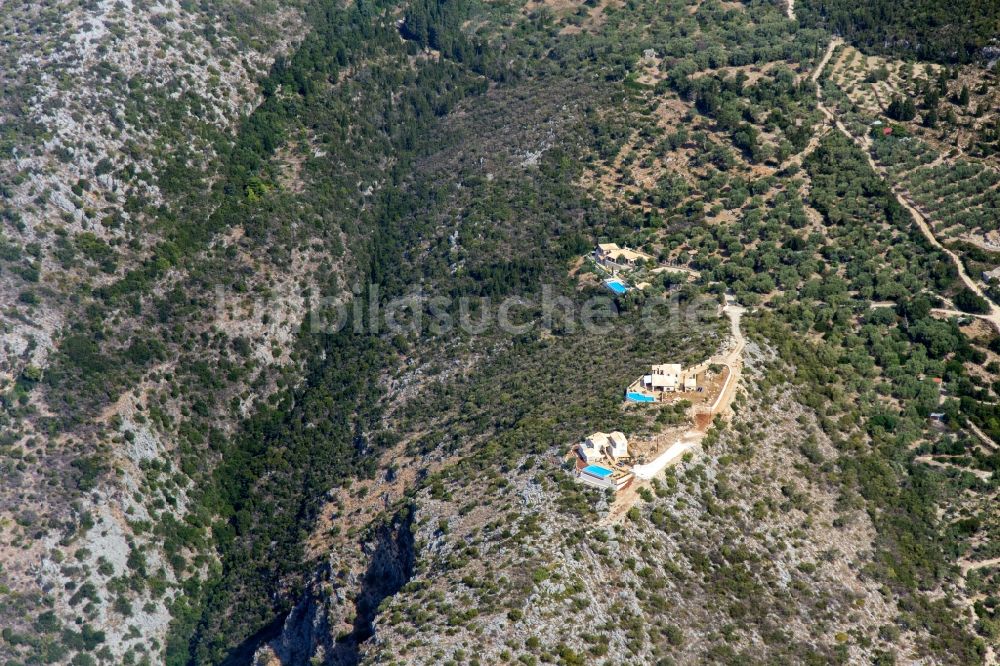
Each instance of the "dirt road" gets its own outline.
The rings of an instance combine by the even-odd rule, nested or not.
[[[684,266],[667,265],[665,266],[660,266],[649,271],[654,274],[667,273],[682,273],[687,275],[689,280],[696,280],[701,276],[700,271]]]
[[[963,579],[968,577],[970,571],[983,568],[994,567],[1000,565],[1000,558],[995,558],[983,560],[970,560],[966,558],[962,558],[958,561]],[[983,661],[986,666],[995,666],[998,662],[997,655],[994,646],[987,643]],[[971,608],[978,599],[982,599],[984,595],[981,594],[966,598],[966,604]]]
[[[959,563],[964,577],[967,576],[968,572],[975,569],[991,567],[1000,565],[1000,558],[993,558],[991,559],[974,561],[972,560],[962,559]]]
[[[729,370],[726,381],[719,395],[713,403],[710,409],[712,416],[723,413],[730,407],[732,401],[742,373],[742,360],[746,342],[741,330],[740,322],[745,309],[734,304],[727,304],[722,310],[730,320],[731,326],[730,350],[724,355],[721,361]]]
[[[700,445],[711,425],[711,419],[708,419],[703,427],[694,426],[687,430],[650,463],[634,466],[633,471],[635,478],[628,488],[619,492],[604,522],[613,524],[622,521],[628,511],[638,499],[638,490],[642,487],[649,487],[649,481],[661,473],[667,467],[677,462],[684,454]],[[746,309],[728,301],[722,312],[730,319],[731,333],[727,348],[718,358],[713,358],[712,362],[724,365],[728,368],[727,378],[718,396],[709,409],[711,416],[728,413],[742,374],[743,354],[746,344],[745,338],[741,331],[740,320]]]
[[[986,301],[990,309],[989,314],[973,315],[991,322],[1000,333],[1000,309],[989,298],[977,283],[968,275],[963,263],[957,254],[942,245],[935,236],[931,227],[925,216],[912,205],[909,195],[902,192],[898,186],[893,185],[892,190],[898,201],[912,216],[925,237],[932,246],[949,256],[956,267],[959,277],[968,288]],[[869,163],[880,173],[873,160],[868,154]]]
[[[956,309],[936,308],[932,308],[931,313],[948,316],[977,318],[991,323],[995,326],[999,326],[995,314],[981,314],[964,312]]]
[[[798,153],[789,157],[782,164],[779,170],[784,170],[793,165],[801,166],[805,158],[815,150],[822,139],[832,128],[833,116],[826,111],[824,107],[819,107],[827,119],[826,125],[812,135],[804,149]],[[837,38],[833,38],[829,44],[822,58],[817,64],[809,78],[813,83],[817,83],[819,77],[829,61],[837,45],[842,42]],[[793,13],[794,0],[789,0],[789,18],[794,19]],[[821,91],[817,89],[817,94],[821,96]]]
[[[818,83],[819,78],[827,65],[836,47],[842,44],[843,40],[838,37],[833,37],[830,42],[824,54],[814,70],[810,78],[814,83]],[[817,94],[822,99],[822,91],[818,89]]]
[[[994,450],[1000,449],[1000,444],[994,441],[984,432],[974,424],[970,423],[969,426],[970,430],[988,447]]]
[[[960,279],[970,290],[986,300],[990,308],[990,313],[983,315],[976,315],[992,324],[1000,332],[1000,309],[985,294],[978,284],[968,274],[960,258],[952,251],[944,247],[936,237],[928,220],[914,205],[911,198],[896,184],[888,176],[884,168],[877,164],[870,153],[871,139],[867,136],[855,136],[849,130],[824,103],[821,87],[817,87],[817,103],[820,110],[831,124],[845,136],[861,148],[872,170],[890,183],[891,191],[901,206],[908,211],[922,233],[931,245],[948,256],[956,267]],[[811,77],[814,82],[818,82],[836,47],[843,41],[836,37],[829,44],[826,52]]]
[[[974,469],[964,466],[954,464],[945,460],[939,460],[929,455],[917,456],[913,461],[944,469],[950,469],[959,472],[968,473],[973,475],[984,481],[989,481],[992,477],[992,473],[986,470]]]

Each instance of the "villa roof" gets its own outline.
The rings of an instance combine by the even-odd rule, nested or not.
[[[607,434],[602,432],[596,432],[586,438],[585,443],[590,442],[595,446],[600,448],[608,445],[609,441]]]
[[[630,261],[636,261],[640,259],[649,260],[653,260],[652,256],[644,252],[626,247],[621,247],[615,243],[601,243],[597,245],[599,251],[609,255],[616,261],[620,258],[624,258]]]

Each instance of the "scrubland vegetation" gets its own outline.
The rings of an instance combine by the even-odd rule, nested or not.
[[[20,506],[14,523],[0,522],[3,551],[38,548],[64,589],[10,588],[0,575],[0,653],[9,663],[242,663],[279,634],[290,610],[315,588],[316,555],[306,548],[333,496],[349,495],[371,515],[337,514],[324,582],[366,600],[363,550],[393,520],[412,534],[411,580],[329,625],[352,627],[330,639],[346,660],[480,664],[474,641],[488,621],[521,632],[526,616],[559,629],[490,647],[495,661],[531,663],[671,662],[977,662],[997,639],[996,567],[1000,525],[992,508],[1000,463],[1000,338],[992,328],[941,316],[935,307],[981,313],[986,303],[961,284],[950,258],[929,245],[859,148],[835,131],[823,135],[810,73],[835,28],[864,46],[884,41],[859,11],[804,1],[798,24],[769,2],[493,4],[428,2],[307,3],[304,38],[259,81],[260,102],[231,129],[198,124],[200,105],[148,99],[136,80],[126,114],[164,129],[149,172],[102,164],[124,183],[155,182],[162,201],[133,194],[109,208],[102,228],[129,227],[120,237],[54,227],[51,248],[25,241],[10,210],[0,240],[0,262],[24,313],[59,299],[68,321],[44,367],[25,366],[4,393],[0,469],[14,490],[3,501],[25,503],[28,474],[42,476],[51,515]],[[701,454],[654,484],[618,527],[606,529],[607,499],[574,484],[559,456],[583,434],[610,427],[649,437],[675,424],[677,412],[621,408],[621,389],[643,368],[666,357],[698,361],[721,346],[729,326],[716,317],[666,319],[667,334],[643,329],[642,305],[659,294],[718,302],[725,291],[753,310],[744,321],[759,357],[730,426],[718,421]],[[701,272],[692,284],[658,283],[605,304],[616,316],[603,336],[557,322],[546,329],[536,308],[520,312],[537,326],[523,334],[417,330],[393,336],[364,327],[317,333],[304,313],[320,299],[356,297],[355,285],[378,284],[382,302],[410,292],[485,300],[538,295],[544,282],[573,302],[606,292],[568,271],[600,239],[612,239]],[[909,77],[926,95],[915,107],[889,100],[885,110],[899,131],[873,138],[872,151],[946,234],[996,228],[995,130],[982,122],[968,160],[936,165],[940,144],[909,137],[905,125],[962,100]],[[933,31],[916,55],[952,62],[970,61],[991,10],[979,8],[957,54]],[[559,563],[583,553],[594,571],[619,575],[631,605],[603,605],[582,573]],[[96,552],[84,545],[112,528],[93,514],[106,501],[116,502],[128,531],[122,553]],[[377,464],[391,450],[413,461],[413,481],[401,497],[364,496],[398,471]],[[873,118],[833,80],[820,82],[851,128],[868,135]],[[246,332],[214,310],[218,290],[255,309]],[[78,293],[58,296],[48,275],[81,270],[91,278]],[[900,16],[885,7],[878,14],[923,36],[927,9]],[[577,628],[572,621],[592,603],[619,621]],[[169,633],[147,641],[145,622],[169,614]],[[970,273],[992,264],[994,256],[965,251]],[[850,557],[812,542],[841,538],[853,545]],[[102,626],[132,625],[114,647]],[[0,153],[29,130],[4,131]],[[375,313],[368,301],[355,315],[370,322]]]

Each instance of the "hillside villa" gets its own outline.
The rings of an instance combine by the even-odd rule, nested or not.
[[[610,433],[596,432],[586,438],[578,447],[579,453],[584,462],[591,463],[597,462],[606,457],[613,461],[629,457],[627,439],[621,431],[614,431]]]
[[[626,399],[635,402],[655,402],[657,398],[662,398],[663,394],[679,392],[697,391],[699,384],[698,376],[708,368],[709,363],[705,362],[685,369],[680,363],[672,363],[653,365],[650,373],[642,376],[630,385],[626,392]]]
[[[650,277],[664,273],[677,273],[685,275],[687,282],[696,279],[700,276],[698,271],[684,265],[671,264],[658,265],[655,257],[647,253],[612,243],[599,243],[590,256],[599,273],[603,274],[605,285],[617,295],[622,295],[632,289],[642,290],[651,286]],[[689,254],[693,256],[698,251],[690,250]],[[632,279],[637,280],[632,284],[628,284]]]
[[[689,370],[685,370],[679,363],[653,365],[650,374],[643,377],[644,386],[650,390],[667,392],[696,390],[697,386],[697,376]]]
[[[583,461],[589,464],[600,461],[604,456],[603,452],[608,442],[607,434],[598,432],[586,438],[583,442],[578,445],[578,452]]]
[[[593,255],[596,263],[614,272],[622,268],[634,268],[642,263],[654,261],[654,257],[646,253],[626,247],[620,247],[614,243],[600,243],[595,249]]]
[[[596,432],[584,439],[576,448],[582,462],[577,464],[577,479],[584,484],[599,488],[617,491],[627,485],[634,476],[623,462],[630,460],[627,437],[621,431],[614,431],[610,433]]]

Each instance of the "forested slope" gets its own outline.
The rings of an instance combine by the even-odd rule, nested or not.
[[[989,590],[1000,529],[993,506],[1000,455],[969,426],[996,436],[1000,337],[990,328],[940,313],[965,294],[949,256],[927,243],[861,149],[823,123],[811,73],[830,39],[836,14],[805,2],[797,24],[776,3],[663,0],[631,3],[318,1],[303,3],[294,47],[261,70],[254,105],[223,130],[200,125],[201,102],[164,116],[156,160],[113,173],[136,189],[102,207],[40,224],[40,244],[13,225],[0,239],[16,317],[58,301],[60,320],[44,363],[26,349],[3,396],[3,508],[0,655],[13,664],[561,663],[971,663],[984,660],[995,642],[1000,604]],[[622,388],[656,362],[699,363],[730,343],[719,307],[728,299],[746,306],[747,366],[730,419],[717,419],[700,447],[622,506],[574,482],[568,448],[592,431],[621,429],[637,442],[672,439],[691,418],[688,405],[622,406]],[[584,257],[601,240],[642,248],[657,261],[683,266],[693,280],[659,273],[645,289],[613,297]],[[508,296],[513,327],[443,327],[471,311],[476,322]],[[595,331],[544,310],[544,297],[571,311],[584,308],[604,326]],[[385,310],[408,298],[402,330],[385,328]],[[992,8],[982,8],[964,40],[975,41]],[[867,24],[859,10],[843,26]],[[123,236],[101,242],[98,227]],[[913,18],[882,8],[901,25]],[[845,114],[852,127],[872,121]]]
[[[796,3],[797,16],[804,25],[821,26],[843,37],[865,51],[949,63],[965,63],[973,61],[988,61],[995,57],[1000,44],[997,39],[1000,28],[1000,6],[990,0],[957,0],[953,2],[941,2],[937,0],[918,0],[903,3],[886,0],[858,3],[851,0],[802,0]],[[984,52],[985,47],[992,47],[992,52]]]

